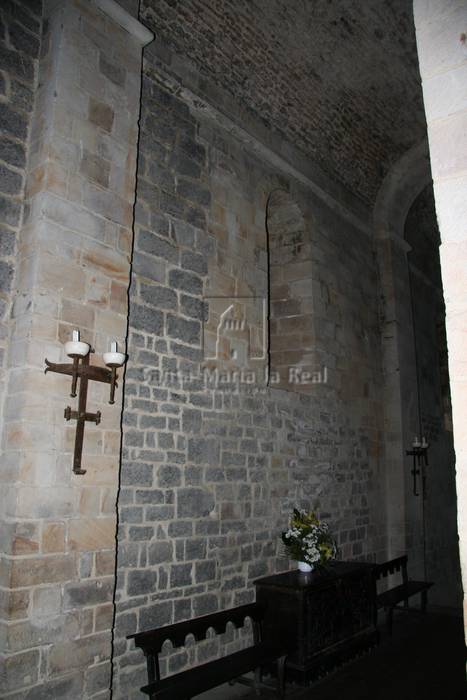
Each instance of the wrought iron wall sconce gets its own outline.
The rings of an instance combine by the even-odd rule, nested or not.
[[[117,385],[117,368],[123,365],[126,360],[125,354],[118,352],[117,343],[112,341],[110,352],[103,353],[104,362],[109,369],[90,365],[89,353],[94,352],[88,343],[80,341],[79,330],[73,330],[73,340],[65,343],[65,350],[67,355],[72,358],[73,362],[60,364],[52,363],[45,359],[46,366],[45,373],[49,371],[61,374],[70,375],[72,380],[70,397],[77,397],[78,378],[80,381],[79,386],[78,411],[73,411],[69,405],[64,409],[64,416],[67,421],[72,420],[77,420],[73,464],[73,472],[81,476],[87,472],[81,468],[85,421],[93,422],[98,425],[101,419],[101,412],[88,413],[86,409],[88,385],[89,380],[97,381],[110,384],[110,405],[115,403],[115,389]]]
[[[420,495],[417,489],[417,478],[422,472],[423,485],[425,477],[424,474],[424,469],[428,464],[428,459],[427,452],[429,444],[423,436],[421,443],[417,435],[415,436],[411,450],[406,450],[406,456],[412,456],[413,460],[413,467],[411,471],[413,478],[413,493],[416,497]]]

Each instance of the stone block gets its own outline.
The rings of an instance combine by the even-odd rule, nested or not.
[[[32,614],[33,618],[51,618],[55,617],[61,613],[62,594],[60,584],[52,587],[41,587],[34,589],[32,599]]]
[[[173,614],[173,601],[165,601],[141,608],[140,614],[141,626],[141,631],[157,628],[171,623]]]
[[[197,538],[193,539],[187,539],[185,543],[185,560],[198,560],[205,559],[206,556],[207,542],[206,538]]]
[[[140,294],[142,301],[157,308],[172,310],[177,309],[178,303],[177,294],[171,289],[157,285],[149,285],[142,283],[140,289]]]
[[[0,191],[9,195],[18,195],[21,193],[23,180],[22,175],[15,171],[7,167],[0,164]]]
[[[2,673],[2,690],[6,693],[10,691],[17,691],[24,687],[32,685],[36,683],[38,678],[40,654],[39,650],[35,649],[3,658],[2,664],[3,666]]]
[[[173,559],[173,546],[172,542],[166,541],[168,542],[154,542],[149,545],[148,550],[148,562],[150,566],[158,564],[171,562]]]
[[[152,539],[154,535],[154,527],[147,525],[143,526],[131,526],[128,531],[128,536],[131,541],[148,541]]]
[[[182,481],[182,473],[180,468],[174,465],[162,465],[159,469],[157,475],[158,484],[160,488],[168,488],[180,486]]]
[[[181,268],[189,270],[195,272],[201,275],[206,275],[208,270],[207,262],[206,258],[202,255],[189,251],[182,251],[181,264]]]
[[[195,179],[199,179],[201,172],[201,167],[196,161],[189,157],[182,151],[176,149],[173,153],[170,161],[170,165],[177,174]]]
[[[172,193],[175,191],[175,178],[172,172],[158,162],[150,162],[148,168],[147,176],[157,187],[167,192]]]
[[[179,141],[179,146],[190,158],[201,166],[203,166],[205,162],[206,158],[206,148],[202,144],[198,143],[192,138],[187,134],[181,134]]]
[[[100,691],[104,691],[106,696],[111,680],[111,664],[107,662],[92,666],[85,671],[84,678],[84,691],[87,697],[93,697]]]
[[[202,419],[202,414],[200,410],[194,409],[184,408],[182,412],[182,429],[184,433],[198,433],[201,431]]]
[[[19,202],[13,200],[7,197],[0,196],[0,218],[3,223],[14,227],[18,226],[21,213],[21,207]]]
[[[3,551],[9,551],[11,554],[18,555],[32,554],[39,551],[39,523],[27,522],[17,522],[13,523],[6,523],[4,526],[4,537],[6,534],[6,545]]]
[[[42,201],[42,210],[47,218],[64,228],[82,233],[86,236],[102,242],[106,241],[107,231],[105,221],[94,213],[75,203],[70,201],[66,201],[50,193],[44,193]],[[97,254],[100,250],[102,257],[107,252],[111,252],[102,247],[98,248],[91,247],[91,252]],[[45,233],[44,238],[50,237],[48,230],[44,229]],[[63,232],[59,230],[59,234],[63,235]],[[116,277],[118,275],[109,275]]]
[[[187,564],[173,564],[170,568],[170,587],[175,588],[183,586],[188,586],[192,584],[192,567],[194,566],[191,563]]]
[[[67,584],[64,588],[64,610],[80,609],[84,607],[93,606],[112,601],[113,587],[113,577],[105,578],[99,579],[80,581],[76,583]]]
[[[182,294],[180,300],[180,309],[182,314],[196,319],[202,321],[207,321],[208,317],[208,303],[198,298]]]
[[[149,333],[152,333],[156,335],[163,335],[163,313],[154,309],[131,302],[130,305],[130,327]]]
[[[34,92],[23,83],[15,80],[11,80],[10,87],[10,101],[12,106],[25,112],[31,113],[34,102]]]
[[[217,466],[219,463],[220,449],[219,443],[217,440],[209,438],[198,437],[196,438],[190,438],[188,442],[188,460],[196,464],[207,464],[213,466]]]
[[[192,248],[195,242],[196,233],[196,229],[188,223],[181,221],[175,221],[174,224],[175,239],[180,246],[184,246]]]
[[[15,251],[16,241],[16,237],[14,232],[6,228],[7,227],[0,226],[0,256],[8,256],[13,255]],[[0,143],[0,152],[2,148]]]
[[[170,523],[168,527],[168,535],[170,538],[187,537],[192,536],[193,532],[193,524],[190,520],[186,521],[177,520],[177,521]]]
[[[89,103],[88,114],[89,121],[98,127],[109,133],[111,132],[114,120],[114,111],[109,105],[94,98],[95,97],[90,97]]]
[[[94,631],[98,632],[99,631],[109,630],[112,628],[114,607],[112,603],[107,603],[109,604],[99,605],[95,610],[95,620]]]
[[[170,344],[170,349],[173,354],[178,357],[187,360],[191,362],[200,362],[202,359],[202,353],[201,349],[195,348],[191,346],[187,346],[173,341]],[[193,404],[196,401],[190,399]],[[200,403],[195,405],[201,405]]]
[[[53,645],[49,654],[49,667],[51,676],[61,674],[68,673],[73,669],[83,669],[92,664],[96,664],[109,658],[111,649],[111,639],[110,632],[101,632],[101,633],[88,636],[78,639]]]
[[[65,524],[62,522],[48,522],[43,525],[42,536],[42,544],[41,542],[42,552],[49,553],[65,552]]]
[[[133,596],[144,595],[156,592],[157,576],[157,571],[147,569],[145,570],[130,570],[127,575],[127,591],[128,595]]]
[[[95,182],[101,186],[106,188],[109,186],[110,168],[110,163],[106,160],[84,149],[81,159],[80,166],[80,173],[84,176]]]
[[[18,651],[32,647],[36,647],[73,638],[77,636],[79,632],[79,624],[77,616],[73,614],[63,615],[58,614],[50,617],[41,616],[33,617],[26,621],[22,621],[9,626],[8,631],[8,646],[11,651]]]
[[[10,43],[14,48],[32,58],[37,58],[39,54],[40,42],[37,36],[34,36],[31,32],[25,31],[21,25],[17,22],[10,22],[8,28]]]
[[[143,522],[143,510],[141,507],[133,506],[125,506],[122,504],[120,509],[120,513],[119,522],[123,524],[126,523],[138,524]]]
[[[195,518],[206,517],[213,510],[215,505],[213,496],[209,491],[199,488],[180,488],[177,492],[177,518]]]
[[[136,247],[140,252],[147,253],[156,257],[162,258],[168,262],[174,264],[178,264],[179,255],[178,248],[165,239],[158,236],[150,231],[142,229],[138,233]]]
[[[194,345],[200,345],[200,339],[201,327],[199,322],[188,320],[169,314],[167,315],[167,334],[171,337],[186,343]]]
[[[132,485],[143,486],[152,486],[153,480],[153,464],[146,464],[142,462],[129,462],[125,461],[123,465],[122,474],[122,483],[128,486]]]
[[[3,260],[0,260],[0,292],[7,293],[11,292],[12,283],[13,279],[14,271],[13,265]]]
[[[169,271],[169,286],[172,288],[181,290],[199,296],[202,292],[202,282],[198,276],[192,273],[177,269]]]
[[[65,296],[77,299],[84,297],[85,281],[84,271],[80,268],[73,264],[68,263],[51,255],[43,255],[39,256],[37,280],[38,285],[55,293],[58,289]]]
[[[27,122],[24,116],[13,110],[6,103],[0,103],[0,131],[20,140],[25,141],[27,136]],[[1,57],[2,51],[0,48],[0,66],[1,64]]]
[[[124,67],[107,59],[107,57],[101,52],[99,56],[99,69],[102,74],[117,86],[124,87],[126,79],[126,71]]]
[[[61,555],[53,556],[51,555],[38,558],[31,558],[19,560],[14,560],[11,565],[11,584],[12,588],[16,588],[70,580],[76,576],[76,561],[74,556],[70,555]]]
[[[171,520],[174,518],[174,505],[156,505],[146,508],[146,516],[147,520],[153,522]]]
[[[28,616],[30,600],[30,591],[26,589],[13,591],[5,589],[0,589],[0,616],[4,619],[14,620],[27,618]],[[2,564],[6,575],[6,565]],[[6,584],[10,582],[5,581]]]
[[[212,594],[206,594],[202,595],[193,597],[193,612],[196,617],[209,614],[215,612],[219,609],[219,605],[218,600],[216,595]]]
[[[68,527],[68,539],[69,547],[73,550],[95,550],[108,549],[113,547],[115,541],[116,521],[114,517],[98,517],[96,518],[82,518],[70,521]]]

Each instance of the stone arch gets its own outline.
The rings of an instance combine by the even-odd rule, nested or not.
[[[310,389],[311,383],[297,381],[299,377],[305,378],[314,371],[314,343],[313,324],[311,243],[305,219],[299,206],[285,189],[275,189],[269,195],[266,207],[266,228],[268,239],[269,277],[269,365],[271,385],[288,390],[302,392]]]
[[[379,280],[383,380],[384,430],[383,442],[385,459],[386,533],[388,556],[394,556],[409,550],[413,568],[423,574],[422,527],[423,514],[420,499],[409,498],[411,474],[405,453],[418,429],[419,422],[418,407],[414,398],[416,394],[416,360],[414,348],[412,310],[406,299],[410,296],[409,271],[407,257],[410,247],[404,238],[405,221],[410,208],[415,200],[431,180],[428,143],[424,141],[408,151],[393,166],[384,179],[376,199],[373,214],[373,224]]]
[[[405,221],[409,210],[415,200],[421,192],[432,180],[429,156],[428,142],[424,140],[406,152],[392,167],[384,179],[376,198],[373,213],[373,222],[375,235],[379,239],[396,238],[403,241]]]

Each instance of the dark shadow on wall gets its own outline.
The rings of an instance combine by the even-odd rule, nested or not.
[[[436,583],[431,597],[437,604],[456,607],[461,605],[462,593],[458,548],[456,491],[455,484],[455,457],[453,440],[447,345],[445,325],[445,309],[439,252],[440,238],[437,224],[432,183],[429,184],[414,201],[407,215],[404,233],[406,242],[411,246],[408,258],[416,364],[417,395],[420,437],[425,436],[429,443],[428,462],[421,485],[423,513],[423,529],[426,577]]]

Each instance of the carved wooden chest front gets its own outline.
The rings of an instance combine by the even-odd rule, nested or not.
[[[376,616],[376,591],[373,565],[359,562],[334,562],[325,568],[309,574],[292,571],[263,578],[256,581],[257,601],[265,606],[266,612],[263,634],[264,639],[276,640],[286,644],[289,651],[287,666],[287,676],[300,682],[305,683],[364,649],[377,643]]]

